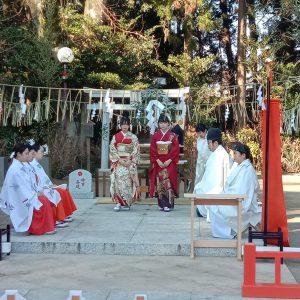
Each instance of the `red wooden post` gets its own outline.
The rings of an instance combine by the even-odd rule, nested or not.
[[[255,285],[256,279],[256,252],[255,248],[256,248],[255,244],[251,243],[247,244],[245,244],[244,249],[244,285]]]

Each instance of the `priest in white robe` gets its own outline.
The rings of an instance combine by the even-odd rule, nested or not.
[[[218,194],[222,192],[224,188],[225,182],[229,172],[230,166],[229,155],[222,145],[222,134],[220,129],[216,128],[210,128],[207,133],[208,146],[211,152],[212,152],[208,159],[206,163],[205,171],[201,181],[195,186],[194,194]],[[206,217],[209,221],[208,211],[207,206],[203,205],[197,205],[197,209],[201,216]]]
[[[251,154],[248,146],[239,143],[234,144],[234,159],[237,165],[228,176],[223,193],[221,194],[243,194],[248,197],[242,202],[242,232],[250,225],[255,226],[261,221],[261,207],[259,207],[257,199],[258,199],[259,185],[256,172],[251,162]],[[212,234],[214,237],[230,239],[236,235],[237,229],[237,206],[212,206],[210,209],[210,217],[212,229]]]
[[[211,153],[212,152],[209,150],[207,141],[206,137],[207,133],[207,129],[205,125],[201,124],[196,125],[197,141],[197,154],[196,173],[195,178],[194,187],[200,182],[203,176],[205,171],[205,167],[207,160]]]

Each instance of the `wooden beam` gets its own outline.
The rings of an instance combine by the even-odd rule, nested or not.
[[[131,98],[131,97],[133,93],[140,93],[143,91],[125,90],[110,90],[110,97],[117,98]],[[107,89],[93,89],[86,87],[84,87],[84,92],[89,94],[91,90],[92,92],[92,97],[95,98],[100,98],[102,95],[103,99],[106,93]],[[182,91],[184,90],[182,89],[161,89],[163,90],[158,90],[163,92],[170,98],[179,98],[181,90]]]
[[[112,109],[115,110],[123,110],[132,111],[136,111],[136,108],[132,106],[134,105],[128,104],[117,104],[113,102],[112,103]],[[103,102],[98,102],[100,103],[95,103],[97,104],[96,109],[101,110],[102,110],[104,106]],[[87,104],[87,109],[90,110],[94,109],[94,104]],[[180,106],[177,104],[175,109],[179,111],[181,110]]]

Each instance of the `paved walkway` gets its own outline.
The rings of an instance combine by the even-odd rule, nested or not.
[[[146,293],[149,300],[185,300],[208,299],[241,299],[241,287],[243,276],[243,264],[234,258],[222,257],[197,257],[194,261],[188,257],[170,256],[144,256],[88,255],[51,255],[13,254],[10,258],[1,262],[0,296],[3,289],[18,289],[29,300],[66,300],[69,289],[82,289],[86,300],[133,300],[136,293]],[[259,281],[273,280],[274,265],[270,263],[258,262],[257,269]],[[284,265],[282,275],[285,282],[294,282],[293,276]]]
[[[114,204],[95,204],[95,200],[89,199],[78,199],[76,202],[78,206],[78,210],[74,215],[74,221],[70,223],[68,228],[57,229],[57,233],[50,236],[45,235],[41,236],[30,236],[26,233],[17,233],[13,232],[12,237],[13,252],[24,253],[78,254],[98,254],[131,255],[184,255],[188,256],[190,253],[190,206],[186,205],[177,205],[174,211],[168,213],[159,211],[156,205],[136,205],[129,211],[113,212]],[[235,249],[214,249],[201,249],[201,255],[216,256],[235,256]],[[199,218],[201,233],[206,239],[212,238],[210,229],[210,225],[203,218]],[[199,235],[199,226],[195,226],[195,234]]]
[[[223,299],[240,299],[240,288],[243,276],[243,265],[233,257],[207,257],[202,255],[219,255],[234,256],[233,250],[200,252],[194,261],[189,258],[190,226],[189,217],[191,208],[187,205],[177,205],[175,211],[168,213],[159,212],[155,205],[136,205],[131,212],[112,212],[113,204],[104,204],[96,205],[94,199],[77,200],[79,210],[74,215],[74,220],[68,228],[60,229],[54,236],[29,236],[25,234],[13,234],[12,239],[15,252],[1,262],[0,296],[5,289],[18,289],[29,300],[50,300],[66,299],[69,289],[82,289],[87,300],[105,299],[131,300],[137,292],[147,292],[148,300]],[[300,217],[300,176],[284,176],[284,180],[291,245],[300,247],[300,233],[299,229]],[[284,281],[293,282],[293,275],[300,283],[300,267],[298,262],[292,261],[282,268]],[[258,275],[261,280],[272,281],[274,268],[273,263],[258,261]],[[210,239],[210,226],[201,219],[201,233]],[[1,223],[7,222],[2,214]],[[197,225],[196,234],[200,231]]]

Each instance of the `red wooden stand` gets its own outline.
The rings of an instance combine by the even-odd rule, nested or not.
[[[300,284],[286,284],[281,282],[281,259],[292,258],[300,258],[300,252],[284,252],[268,251],[256,252],[256,247],[254,243],[249,243],[244,245],[244,282],[242,286],[242,297],[259,298],[272,298],[295,299],[300,299]],[[256,258],[270,258],[275,259],[275,283],[256,283]]]

